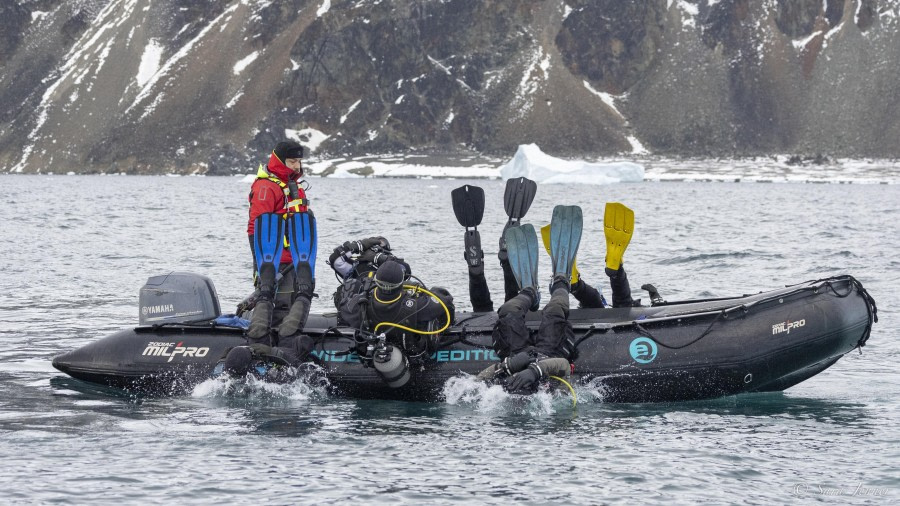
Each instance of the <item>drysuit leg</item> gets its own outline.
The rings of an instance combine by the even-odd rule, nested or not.
[[[583,279],[580,278],[572,287],[571,293],[577,299],[581,308],[599,308],[606,307],[608,304],[598,289],[586,283]]]
[[[493,332],[493,347],[500,358],[505,358],[529,347],[530,335],[525,323],[525,315],[532,306],[536,297],[530,287],[503,304],[498,312],[499,320]]]
[[[574,353],[574,331],[568,319],[569,311],[569,291],[566,283],[556,283],[550,299],[543,309],[541,322],[535,342],[534,347],[539,356],[551,358],[560,358],[569,359]]]
[[[469,289],[470,299],[474,312],[489,312],[493,311],[493,304],[483,270],[479,273],[473,274],[470,268],[469,277]]]
[[[315,342],[310,336],[303,334],[296,334],[279,339],[279,346],[273,349],[275,356],[284,360],[292,366],[296,366],[309,360],[310,354],[315,346]]]
[[[612,293],[613,307],[617,308],[622,307],[632,307],[634,302],[631,296],[631,291],[623,263],[618,270],[606,269],[606,273],[610,279],[610,284]]]
[[[504,281],[505,301],[509,301],[518,295],[519,291],[518,285],[507,257],[501,257],[500,263],[504,276]],[[503,255],[505,255],[506,251],[502,251]]]

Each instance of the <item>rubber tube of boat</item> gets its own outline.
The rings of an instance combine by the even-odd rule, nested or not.
[[[392,388],[397,388],[401,387],[407,383],[410,377],[408,361],[406,357],[399,348],[395,346],[375,354],[374,367],[383,380]]]

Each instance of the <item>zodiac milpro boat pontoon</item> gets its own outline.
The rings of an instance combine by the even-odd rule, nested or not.
[[[878,316],[874,301],[856,278],[845,275],[798,284],[767,292],[730,298],[657,303],[653,306],[615,309],[571,309],[570,318],[576,333],[578,355],[574,362],[573,382],[600,385],[607,402],[646,402],[700,399],[750,392],[781,391],[814,376],[865,343]],[[151,278],[141,291],[140,324],[54,358],[52,366],[79,380],[154,395],[183,394],[210,377],[229,348],[245,344],[242,328],[222,323],[216,292],[209,278],[187,273],[175,273]],[[336,394],[350,397],[438,401],[445,381],[462,373],[476,374],[498,359],[489,347],[497,313],[458,313],[455,322],[421,361],[410,361],[410,380],[394,389],[355,352],[354,329],[338,327],[334,315],[310,315],[305,331],[318,342],[313,356]],[[539,312],[528,315],[528,326],[536,330],[540,320]]]

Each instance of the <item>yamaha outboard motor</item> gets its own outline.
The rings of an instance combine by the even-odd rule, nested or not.
[[[141,326],[177,323],[184,324],[198,323],[212,320],[218,317],[221,313],[216,291],[211,279],[205,276],[184,272],[172,272],[168,274],[150,277],[145,285],[141,288],[139,296],[139,321]]]

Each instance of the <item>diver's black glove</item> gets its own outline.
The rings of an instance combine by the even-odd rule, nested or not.
[[[523,370],[530,364],[535,361],[535,358],[526,350],[509,357],[504,358],[500,365],[500,370],[507,376],[511,376]]]
[[[347,241],[341,246],[345,252],[349,252],[351,253],[358,254],[367,248],[363,248],[361,241]]]
[[[530,394],[536,391],[537,383],[541,376],[540,369],[533,364],[531,366],[513,375],[506,381],[505,388],[507,392],[514,394]]]
[[[391,249],[390,245],[386,238],[378,236],[364,239],[357,242],[361,244],[363,250],[372,248],[374,246],[379,246],[383,250],[390,251]]]
[[[374,247],[366,251],[358,257],[358,262],[367,262],[377,267],[390,260],[403,264],[407,269],[407,273],[409,273],[409,268],[407,263],[401,258],[395,256],[383,251],[381,251],[379,247]]]
[[[248,346],[252,351],[253,355],[256,357],[271,355],[272,353],[272,348],[269,346],[262,343],[253,343]]]

